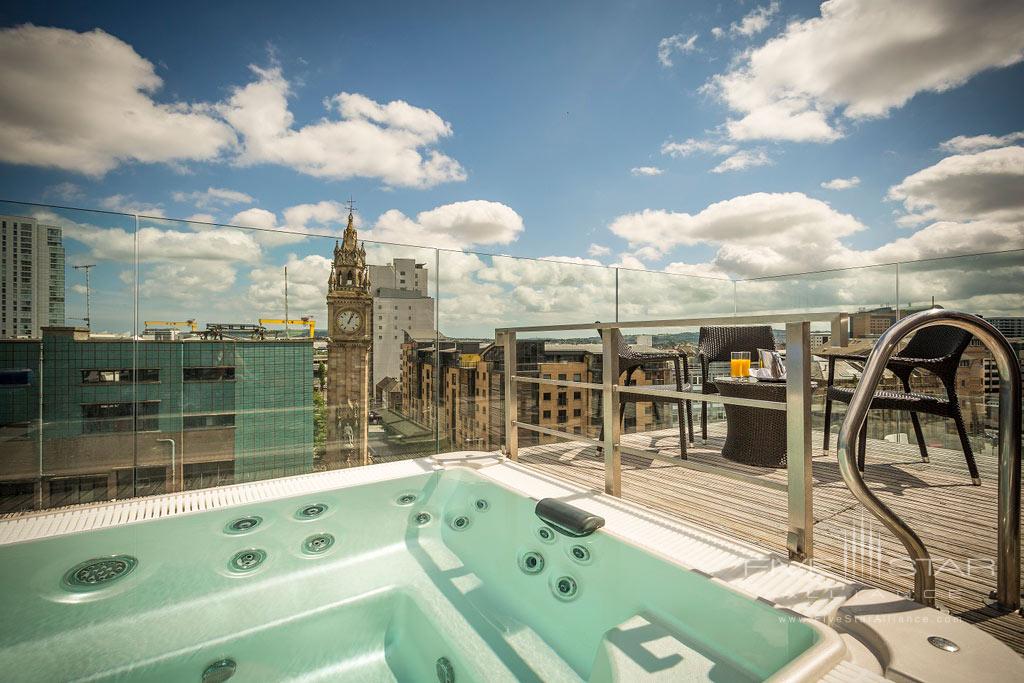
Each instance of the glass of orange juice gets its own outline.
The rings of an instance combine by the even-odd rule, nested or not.
[[[731,352],[730,373],[731,377],[745,378],[750,375],[750,364],[751,366],[750,352]]]

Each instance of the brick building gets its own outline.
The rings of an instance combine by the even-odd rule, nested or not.
[[[488,342],[461,340],[441,340],[436,352],[434,342],[407,338],[403,348],[402,381],[402,410],[405,415],[426,427],[439,418],[437,429],[444,449],[497,450],[504,442],[504,358],[502,349]],[[521,421],[565,432],[596,437],[600,429],[600,392],[543,384],[522,384],[519,388],[517,411]],[[517,345],[517,373],[528,377],[601,383],[601,346],[597,344],[565,344],[523,339]],[[625,431],[641,431],[670,426],[676,417],[670,407],[662,411],[657,425],[650,402],[628,404],[624,422]],[[633,375],[637,384],[668,383],[671,379],[671,369],[663,363],[656,363]],[[555,442],[558,437],[522,430],[519,437],[522,446]],[[435,396],[435,375],[441,378],[440,392]]]

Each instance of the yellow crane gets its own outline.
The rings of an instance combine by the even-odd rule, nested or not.
[[[191,319],[186,321],[145,321],[146,327],[154,326],[177,327],[189,326],[192,332],[197,332],[198,325],[195,319]]]
[[[259,319],[259,324],[262,325],[272,324],[295,325],[300,325],[307,326],[309,331],[309,337],[313,339],[315,330],[315,319],[306,316],[299,319]]]

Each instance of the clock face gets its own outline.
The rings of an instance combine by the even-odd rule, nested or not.
[[[359,330],[362,322],[361,316],[358,312],[350,310],[343,310],[337,315],[336,322],[336,326],[339,331],[350,334]]]

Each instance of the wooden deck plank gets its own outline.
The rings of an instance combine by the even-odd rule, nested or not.
[[[995,588],[997,463],[993,452],[975,453],[983,485],[972,486],[961,452],[930,446],[930,463],[922,463],[917,446],[869,439],[865,480],[873,491],[921,535],[934,561],[939,602],[955,615],[976,624],[1024,655],[1024,617],[1016,614],[1005,615],[985,605],[988,593]],[[785,493],[711,473],[697,471],[637,456],[622,456],[622,497],[666,514],[784,554],[788,519]],[[900,542],[860,505],[843,483],[834,452],[821,451],[822,433],[813,432],[814,563],[846,578],[904,594],[914,586],[909,560]],[[563,442],[520,448],[520,462],[589,489],[603,490],[604,460],[596,448],[577,442]],[[725,425],[718,421],[709,425],[709,439],[689,447],[689,459],[772,481],[785,481],[786,472],[728,462],[721,457]],[[678,433],[670,429],[623,436],[623,443],[668,455],[679,454]]]

